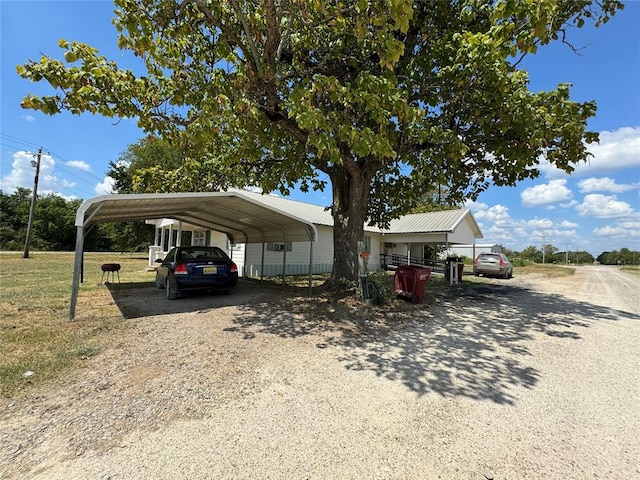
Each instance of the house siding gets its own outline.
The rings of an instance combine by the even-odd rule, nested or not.
[[[412,258],[423,258],[425,245],[462,243],[467,244],[482,235],[469,211],[458,210],[423,214],[410,215],[392,222],[392,229],[384,231],[370,227],[365,227],[364,236],[370,238],[366,267],[370,272],[382,269],[380,253],[406,256],[408,252]],[[310,253],[311,243],[307,241],[292,242],[284,251],[265,247],[263,260],[263,243],[244,243],[231,247],[227,235],[211,230],[207,234],[208,243],[221,248],[227,252],[238,266],[239,274],[245,277],[257,278],[283,275],[283,263],[285,275],[304,275],[309,273]],[[313,244],[312,274],[331,273],[333,263],[333,227],[325,210],[316,206],[269,197],[260,197],[261,201],[277,204],[283,211],[289,207],[303,218],[313,221],[317,234],[317,239]],[[163,220],[155,223],[157,227],[168,227],[168,232],[164,228],[162,238],[170,237],[175,227],[171,221]],[[164,246],[150,246],[150,266],[154,257],[160,254]],[[184,231],[196,230],[193,225],[181,224]],[[360,258],[361,269],[364,263]]]
[[[246,251],[245,276],[253,278],[276,276],[283,275],[283,262],[285,251],[268,250],[265,245],[264,254],[264,270],[261,272],[262,258],[262,244],[245,244]],[[333,250],[332,228],[324,226],[317,226],[318,241],[314,242],[313,249],[313,274],[330,273],[332,269]],[[299,275],[308,274],[310,257],[310,242],[293,242],[290,251],[286,251],[285,275]]]

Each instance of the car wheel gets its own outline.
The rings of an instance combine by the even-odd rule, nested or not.
[[[170,278],[167,278],[166,285],[166,296],[167,300],[175,300],[177,297],[177,286],[175,282],[171,282]]]
[[[233,295],[234,291],[234,288],[228,288],[230,289],[225,289],[224,292],[225,295]]]
[[[511,270],[509,271],[509,275],[508,277],[509,279],[513,278],[513,270]]]

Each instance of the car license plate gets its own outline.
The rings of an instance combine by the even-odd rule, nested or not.
[[[217,267],[204,267],[203,270],[203,274],[217,274]]]

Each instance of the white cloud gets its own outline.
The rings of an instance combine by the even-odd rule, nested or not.
[[[87,172],[89,172],[91,169],[90,165],[83,161],[76,160],[72,160],[65,163],[65,165]]]
[[[574,228],[579,226],[578,224],[565,220],[560,223],[560,227],[565,228]]]
[[[35,120],[35,117],[34,117],[30,115],[26,114],[27,115],[23,115],[22,118],[27,121],[31,122]]]
[[[467,199],[464,203],[464,207],[469,209],[473,211],[474,212],[479,211],[486,210],[489,208],[487,204],[482,202],[472,201],[474,200]]]
[[[113,189],[115,182],[113,178],[109,176],[105,176],[104,180],[96,185],[94,191],[99,195],[104,195],[113,193]]]
[[[538,185],[526,189],[521,192],[521,197],[523,205],[528,207],[547,206],[552,204],[570,200],[572,197],[572,193],[566,186],[566,180],[562,179],[553,179],[555,180],[550,180],[548,184]]]
[[[0,189],[6,192],[13,192],[19,187],[33,189],[35,173],[35,166],[31,164],[35,161],[35,154],[24,151],[20,151],[13,154],[12,170],[0,179]],[[55,161],[50,155],[42,154],[40,164],[40,176],[38,186],[38,192],[42,194],[54,192],[62,186],[70,183],[59,179],[52,173],[55,167]]]
[[[608,218],[612,218],[628,216],[633,214],[634,210],[628,203],[617,200],[616,195],[608,196],[600,194],[589,194],[584,197],[583,202],[575,208],[581,216],[585,217]]]
[[[547,219],[539,219],[535,218],[535,219],[527,221],[526,224],[528,227],[540,230],[544,229],[548,229],[552,228],[554,224],[551,220]]]
[[[606,226],[604,227],[593,229],[593,233],[598,236],[624,236],[629,234],[629,230],[624,228],[618,227]]]
[[[618,225],[623,228],[631,230],[635,230],[640,232],[640,219],[638,220],[624,220],[618,221]]]
[[[508,207],[501,205],[495,205],[486,209],[473,212],[474,217],[479,220],[483,221],[481,220],[492,222],[499,224],[503,224],[511,219],[510,218],[508,210]],[[486,208],[486,204],[481,204],[484,205]]]
[[[640,126],[624,127],[614,131],[600,131],[600,143],[587,145],[588,150],[594,155],[586,162],[582,162],[575,166],[575,171],[571,174],[575,176],[592,175],[596,173],[611,172],[629,168],[637,168],[640,164]],[[540,163],[539,169],[548,178],[556,178],[567,177],[566,173],[556,168],[545,160]]]
[[[591,177],[590,178],[584,179],[577,183],[581,193],[605,192],[618,193],[638,188],[638,184],[617,184],[615,180],[608,177],[603,177],[599,178]]]

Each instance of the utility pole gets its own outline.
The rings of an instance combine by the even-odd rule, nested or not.
[[[542,236],[543,240],[542,249],[542,263],[545,264],[545,253],[546,247],[545,242],[546,236],[543,232]]]
[[[37,198],[37,189],[38,185],[42,151],[42,146],[38,151],[37,155],[37,159],[34,163],[32,160],[32,166],[35,166],[35,170],[34,185],[32,193],[32,199],[31,203],[28,223],[23,256],[23,258],[29,258],[29,251],[31,239],[34,218],[35,214],[35,210]]]

